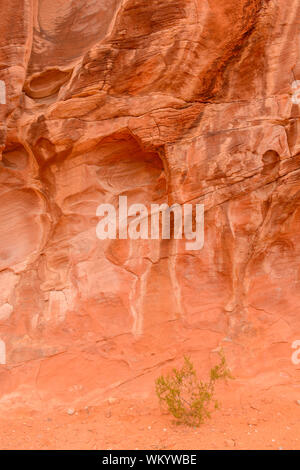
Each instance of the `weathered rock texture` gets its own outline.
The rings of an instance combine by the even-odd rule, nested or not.
[[[150,393],[153,387],[146,378],[158,373],[162,365],[190,353],[202,361],[204,371],[214,358],[216,348],[222,346],[237,379],[267,387],[285,384],[292,390],[297,390],[297,366],[291,362],[292,342],[300,338],[300,106],[292,103],[292,82],[300,79],[299,0],[8,0],[1,0],[0,37],[0,79],[6,83],[6,104],[0,104],[0,143],[2,154],[0,173],[0,338],[6,349],[5,364],[0,365],[0,392],[3,399],[14,391],[60,402],[98,393],[129,382],[133,393]],[[119,195],[127,195],[130,202],[205,203],[205,246],[200,252],[187,252],[179,241],[99,241],[96,236],[96,207],[103,202],[117,203]]]

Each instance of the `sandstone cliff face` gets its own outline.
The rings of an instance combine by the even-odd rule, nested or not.
[[[300,80],[299,0],[218,0],[1,0],[0,78],[6,85],[6,104],[0,104],[0,147],[2,154],[0,173],[0,338],[1,342],[0,391],[2,398],[15,391],[57,401],[75,399],[131,382],[131,391],[150,392],[146,377],[157,373],[162,364],[178,359],[188,352],[201,360],[204,370],[214,356],[214,349],[222,346],[236,377],[249,383],[270,386],[286,383],[292,391],[297,385],[297,366],[291,362],[292,343],[300,337],[300,138],[300,106],[292,100],[294,80]],[[201,251],[188,252],[178,240],[98,240],[96,236],[96,208],[101,203],[117,204],[119,195],[126,195],[130,203],[201,203],[205,205],[205,245]]]

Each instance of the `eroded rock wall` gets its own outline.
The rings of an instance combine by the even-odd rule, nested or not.
[[[299,0],[218,0],[1,0],[0,80],[6,84],[6,104],[0,104],[0,143],[2,154],[0,173],[0,336],[2,347],[0,371],[0,392],[2,397],[17,391],[56,401],[76,399],[87,394],[101,392],[128,382],[149,394],[149,383],[134,380],[159,371],[161,367],[189,352],[197,357],[205,370],[221,345],[235,374],[240,380],[266,386],[282,384],[297,388],[297,367],[291,362],[292,342],[300,338],[300,181],[300,106],[292,99],[294,82],[300,79]],[[98,240],[96,236],[96,209],[100,203],[118,204],[119,195],[127,195],[129,203],[201,203],[205,205],[205,246],[200,252],[187,251],[179,240]]]

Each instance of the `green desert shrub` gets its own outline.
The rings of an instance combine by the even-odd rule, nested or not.
[[[211,417],[211,410],[219,407],[218,402],[214,399],[215,387],[216,382],[221,379],[233,378],[227,366],[225,357],[223,351],[219,351],[220,362],[210,370],[209,380],[205,382],[199,379],[193,364],[189,357],[184,356],[184,363],[181,369],[174,368],[171,374],[164,376],[160,376],[156,381],[156,392],[161,404],[166,406],[167,410],[175,417],[178,424],[184,424],[197,427],[201,425],[205,419]]]

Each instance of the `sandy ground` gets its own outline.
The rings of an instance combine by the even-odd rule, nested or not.
[[[212,418],[197,429],[175,424],[170,416],[161,410],[155,397],[141,400],[109,397],[96,406],[80,406],[76,408],[58,407],[45,410],[45,405],[38,407],[19,406],[1,411],[0,449],[91,449],[95,450],[140,449],[154,450],[189,449],[293,449],[300,450],[300,406],[297,401],[284,391],[260,391],[249,393],[239,391],[219,397],[222,407],[213,413]]]

